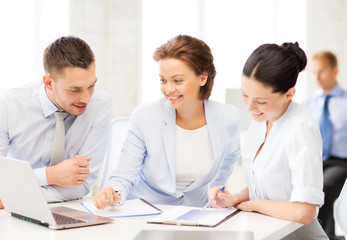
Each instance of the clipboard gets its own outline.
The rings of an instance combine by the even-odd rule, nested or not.
[[[92,202],[93,201],[83,201],[80,203],[84,210],[94,215],[97,215],[109,218],[115,218],[136,217],[143,216],[158,215],[162,213],[162,211],[142,198],[138,199],[127,200],[120,205],[110,206],[102,210],[96,208]]]
[[[222,240],[253,240],[253,232],[247,231],[204,231],[193,229],[195,230],[164,230],[144,229],[139,232],[136,236],[134,240],[146,240],[165,239],[176,240],[180,239],[185,240],[189,239],[210,240],[217,240],[215,239]]]
[[[202,208],[191,207],[185,206],[178,206],[165,212],[160,215],[151,219],[146,223],[161,224],[165,224],[183,226],[192,226],[211,227],[215,227],[233,216],[241,211],[235,208],[225,208],[221,209],[209,208],[202,210]]]

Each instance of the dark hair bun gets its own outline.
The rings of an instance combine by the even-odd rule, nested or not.
[[[299,72],[303,71],[305,68],[307,64],[307,60],[305,52],[300,48],[298,42],[293,43],[287,42],[288,43],[284,43],[280,46],[282,47],[288,51],[295,56],[296,59],[298,64],[299,70]]]

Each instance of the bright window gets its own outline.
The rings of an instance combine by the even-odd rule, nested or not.
[[[143,6],[143,43],[142,66],[142,94],[141,101],[146,102],[156,99],[162,95],[159,89],[158,67],[152,58],[153,50],[177,34],[188,34],[203,40],[211,47],[215,60],[215,65],[217,72],[211,98],[221,102],[225,101],[226,88],[240,88],[240,82],[243,66],[247,58],[255,48],[264,43],[274,43],[293,42],[298,41],[301,47],[305,48],[305,1],[297,0],[290,1],[282,0],[244,0],[240,1],[218,0],[187,1],[183,0],[147,0],[142,2]],[[297,87],[296,97],[301,99],[304,95],[305,81],[299,79]]]
[[[0,61],[0,82],[1,90],[20,85],[24,83],[41,80],[43,74],[42,59],[44,48],[50,43],[60,36],[68,34],[68,0],[8,0],[6,1],[0,1],[0,19],[1,27],[0,50],[1,54]]]

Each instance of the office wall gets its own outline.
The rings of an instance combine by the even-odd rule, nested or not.
[[[141,63],[142,41],[141,37],[142,25],[142,9],[141,0],[70,0],[69,27],[70,34],[77,35],[87,40],[93,49],[96,55],[97,74],[99,79],[98,87],[104,89],[112,94],[114,101],[114,117],[129,116],[136,105],[141,102]],[[304,46],[309,60],[315,52],[325,49],[335,52],[339,59],[340,72],[338,78],[342,86],[347,89],[347,30],[347,0],[306,0],[306,19],[302,23],[305,29]],[[317,89],[311,77],[310,60],[303,77],[306,84],[300,85],[300,89],[305,88],[305,95],[309,94]],[[297,17],[297,12],[293,12],[285,18]],[[280,21],[277,27],[282,31],[286,31]],[[280,6],[285,5],[287,0],[282,0]],[[288,0],[288,5],[292,2]]]
[[[69,34],[76,35],[86,40],[93,50],[96,56],[96,68],[98,80],[97,87],[105,90],[112,94],[114,105],[114,117],[130,116],[132,111],[137,104],[140,85],[141,63],[141,0],[70,0],[69,25]]]
[[[345,89],[347,89],[347,11],[347,1],[343,0],[307,0],[307,16],[306,27],[307,41],[306,45],[307,49],[307,54],[309,58],[317,51],[326,50],[332,51],[337,55],[339,62],[339,71],[338,80]],[[311,77],[310,60],[306,72],[308,81],[306,89],[307,93],[311,93],[317,89]]]

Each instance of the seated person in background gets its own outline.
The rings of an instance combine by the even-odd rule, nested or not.
[[[299,72],[305,68],[307,60],[304,52],[297,43],[285,43],[280,46],[273,44],[264,44],[257,48],[246,61],[241,82],[242,98],[252,116],[252,120],[241,148],[242,163],[246,179],[247,187],[238,194],[232,195],[226,190],[220,192],[220,186],[209,189],[209,199],[213,199],[211,205],[218,208],[235,206],[244,211],[253,211],[278,218],[301,223],[306,225],[289,235],[286,239],[328,239],[322,228],[316,219],[319,207],[323,204],[324,195],[322,189],[323,177],[321,160],[322,146],[318,124],[306,108],[292,101],[295,91],[295,86]]]
[[[129,131],[119,159],[109,159],[109,161],[120,161],[105,187],[100,190],[93,199],[95,206],[102,209],[109,205],[113,205],[126,199],[142,198],[152,203],[162,204],[202,206],[207,202],[207,191],[208,187],[226,183],[239,156],[239,138],[240,122],[238,113],[235,107],[208,100],[211,92],[216,73],[210,48],[201,40],[185,35],[178,35],[154,51],[154,58],[159,64],[160,89],[165,97],[157,101],[137,107],[132,114]],[[115,192],[119,192],[120,196],[114,196]]]
[[[336,219],[339,225],[343,232],[345,239],[347,238],[347,178],[337,201],[335,212]]]
[[[89,192],[90,187],[95,181],[109,141],[110,124],[112,116],[112,100],[110,95],[99,90],[94,91],[96,80],[94,55],[87,43],[76,37],[69,36],[59,38],[45,49],[43,62],[45,73],[42,82],[36,82],[24,85],[7,91],[0,96],[0,156],[5,156],[30,162],[45,195],[47,201],[61,201],[81,198]],[[61,115],[61,120],[56,120]]]
[[[338,65],[336,56],[332,53],[327,51],[323,51],[314,55],[312,61],[312,69],[313,77],[320,89],[312,96],[305,100],[304,105],[311,111],[315,118],[319,122],[323,143],[323,175],[324,181],[323,190],[325,194],[325,203],[320,209],[318,217],[320,219],[323,228],[331,239],[335,239],[335,224],[333,212],[333,206],[335,201],[339,195],[347,176],[347,113],[346,109],[347,103],[347,92],[341,88],[336,79],[338,72]]]

